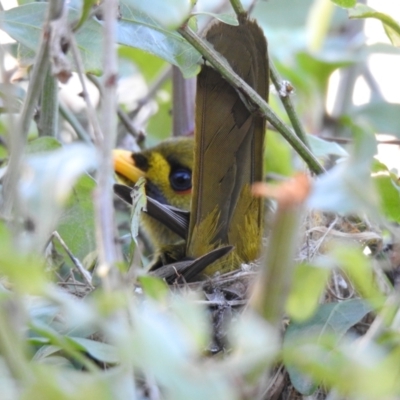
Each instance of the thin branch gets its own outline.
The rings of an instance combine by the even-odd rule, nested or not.
[[[92,144],[92,140],[90,136],[76,117],[66,106],[61,103],[59,103],[59,111],[61,115],[71,126],[77,135],[79,139],[83,141],[88,144]]]
[[[244,94],[251,104],[246,104],[250,111],[255,112],[254,108],[260,112],[284,137],[306,163],[312,172],[319,174],[323,173],[324,169],[315,156],[290,128],[283,123],[273,111],[265,100],[260,97],[258,93],[239,77],[225,61],[207,44],[186,25],[177,30],[194,48],[196,48],[213,67],[220,72],[223,77],[234,87],[240,92]]]
[[[58,19],[64,4],[63,0],[49,2],[47,14],[42,33],[41,42],[36,56],[30,81],[24,103],[22,109],[20,118],[17,124],[17,128],[13,135],[10,135],[9,141],[10,151],[10,157],[3,187],[4,203],[3,211],[5,216],[10,216],[13,208],[19,209],[19,201],[17,191],[17,184],[21,168],[22,159],[30,125],[37,105],[37,101],[42,89],[49,63],[49,50],[51,35],[51,29],[50,25],[51,21]]]
[[[96,225],[96,234],[99,257],[99,265],[97,272],[102,279],[104,287],[109,290],[116,288],[118,283],[118,271],[114,265],[121,260],[121,255],[116,243],[115,236],[116,231],[114,214],[113,199],[112,177],[111,173],[113,169],[111,153],[116,141],[117,121],[116,117],[117,101],[116,92],[118,71],[117,73],[116,36],[116,24],[118,5],[118,0],[105,0],[102,4],[104,15],[103,31],[104,35],[103,44],[103,87],[101,91],[102,97],[102,127],[105,134],[98,146],[99,159],[101,160],[97,174],[98,184],[95,195]]]
[[[270,76],[273,83],[277,91],[295,132],[302,142],[309,148],[310,148],[306,134],[306,133],[303,127],[293,106],[290,96],[293,91],[293,89],[290,84],[286,81],[282,80],[272,61],[269,59],[270,72]]]

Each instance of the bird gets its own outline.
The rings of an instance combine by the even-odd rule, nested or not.
[[[254,198],[251,193],[251,184],[262,180],[265,122],[263,117],[251,111],[247,100],[216,70],[206,63],[202,67],[197,80],[195,133],[194,138],[178,138],[167,140],[152,148],[135,153],[119,150],[114,151],[114,168],[120,179],[131,188],[140,177],[147,179],[145,187],[149,205],[162,212],[161,218],[143,214],[143,226],[154,246],[155,254],[151,269],[187,258],[197,260],[219,249],[227,249],[224,258],[212,260],[202,273],[207,276],[234,270],[242,263],[249,263],[258,256],[263,232],[263,201],[259,198]],[[269,80],[267,45],[263,32],[255,21],[242,16],[238,26],[230,26],[216,20],[205,33],[205,38],[239,76],[258,92],[264,99],[268,100]],[[117,186],[114,191],[129,202],[129,192]],[[186,228],[179,230],[174,228],[176,220],[182,221]]]
[[[113,149],[114,170],[117,176],[117,181],[129,188],[133,187],[141,177],[146,178],[145,190],[148,198],[156,201],[147,205],[160,204],[167,206],[166,211],[171,210],[175,216],[180,213],[186,225],[191,204],[193,157],[194,141],[193,137],[178,137],[165,140],[157,145],[139,152],[133,152],[122,149]],[[175,229],[168,228],[162,218],[153,216],[148,213],[142,213],[141,220],[141,226],[152,247],[154,254],[150,269],[155,269],[160,266],[185,258],[185,241],[187,226],[181,234],[177,234]],[[130,191],[119,185],[115,185],[114,189],[117,194],[129,203],[131,203]]]

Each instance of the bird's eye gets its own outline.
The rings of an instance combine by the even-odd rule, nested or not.
[[[192,174],[190,170],[185,168],[182,168],[172,171],[169,178],[171,186],[175,191],[186,191],[192,188],[192,184],[191,180]]]

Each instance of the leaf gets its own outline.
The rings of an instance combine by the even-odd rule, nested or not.
[[[81,350],[85,351],[89,354],[94,358],[102,362],[115,364],[119,362],[120,358],[118,357],[117,352],[115,347],[109,344],[84,338],[68,336],[68,339],[73,342],[79,346]]]
[[[96,250],[94,208],[92,195],[96,185],[95,181],[88,175],[84,175],[78,181],[74,187],[70,198],[66,207],[63,211],[56,229],[71,251],[73,255],[82,261],[87,255]]]
[[[400,189],[397,176],[389,171],[385,165],[375,160],[373,170],[372,178],[380,198],[380,202],[381,208],[385,216],[391,221],[400,223]]]
[[[363,4],[358,3],[353,9],[349,10],[349,18],[372,18],[380,20],[382,23],[386,33],[393,45],[400,48],[400,27],[399,23],[390,16],[384,13],[379,12],[368,6]]]
[[[341,7],[346,8],[350,8],[355,6],[357,1],[358,0],[331,0],[333,3]]]
[[[322,158],[328,157],[330,155],[335,155],[341,157],[345,157],[349,155],[346,150],[338,144],[334,142],[330,142],[316,136],[308,134],[307,137],[311,147],[311,149],[315,156]]]
[[[154,0],[145,2],[141,0],[125,0],[124,2],[127,6],[132,8],[138,14],[144,14],[158,23],[159,25],[172,30],[178,28],[188,17],[193,5],[191,0],[171,0],[166,2],[165,0]]]
[[[192,16],[203,15],[210,16],[226,24],[234,26],[238,26],[239,24],[236,15],[226,14],[220,14],[209,12],[201,11],[203,12],[195,12],[191,14]]]
[[[21,247],[15,247],[10,233],[5,225],[1,221],[0,226],[0,276],[8,278],[16,291],[26,294],[37,294],[42,293],[47,283],[44,268],[44,260],[36,254],[28,254],[23,251]]]
[[[61,143],[56,139],[52,137],[47,136],[45,137],[40,137],[33,140],[29,142],[26,148],[26,153],[28,154],[32,154],[50,151],[58,149],[62,147]]]
[[[380,292],[376,283],[371,263],[362,252],[361,249],[343,245],[341,246],[337,246],[332,250],[331,254],[334,258],[340,267],[346,274],[350,278],[352,283],[360,295],[367,300],[377,309],[381,308],[385,301],[385,296]]]
[[[97,2],[97,0],[84,0],[83,3],[82,11],[81,16],[77,24],[74,28],[76,30],[78,30],[84,23],[88,18],[93,7]]]
[[[142,287],[146,295],[156,300],[161,301],[165,299],[169,292],[168,285],[162,280],[158,278],[149,275],[145,275],[138,278],[138,280]]]
[[[12,84],[0,83],[0,113],[7,112],[20,112],[23,101],[25,97],[25,90],[17,85]]]
[[[317,308],[320,298],[330,274],[330,269],[320,266],[303,263],[296,266],[294,273],[292,287],[287,300],[286,310],[290,318],[298,322],[304,321],[310,318]]]
[[[291,176],[293,172],[292,159],[292,149],[279,133],[273,131],[269,131],[267,135],[267,139],[268,143],[265,147],[264,156],[264,169],[268,174],[273,173],[280,174],[286,176]]]
[[[42,33],[42,27],[47,9],[47,2],[34,2],[7,10],[0,13],[0,23],[1,29],[7,33],[14,39],[30,50],[35,52],[39,49],[39,44]],[[100,24],[93,19],[86,21],[84,29],[80,29],[76,34],[76,37],[86,71],[98,73],[101,69],[101,57],[100,57],[102,46],[102,29]],[[76,21],[79,17],[77,9],[69,8],[69,21]]]
[[[303,345],[307,346],[306,342],[316,344],[326,336],[333,334],[337,344],[350,328],[359,322],[367,313],[371,311],[371,308],[365,301],[357,299],[353,299],[337,303],[330,303],[322,304],[315,315],[308,321],[301,323],[291,323],[285,333],[283,344],[284,351],[290,353],[291,348]],[[287,363],[286,360],[285,365],[289,374],[291,382],[296,389],[301,393],[305,395],[310,395],[315,391],[317,384],[304,374],[295,366],[293,362]]]
[[[400,104],[394,103],[389,103],[385,101],[374,101],[361,106],[356,107],[349,113],[349,118],[353,120],[361,120],[366,124],[370,124],[376,133],[383,133],[392,134],[399,138],[400,138],[400,133],[398,127],[398,117],[400,114]]]
[[[167,30],[149,16],[130,7],[126,0],[120,2],[122,18],[117,22],[117,43],[138,48],[151,53],[161,58],[174,65],[178,66],[186,78],[196,75],[200,69],[199,63],[201,60],[201,55],[176,32]]]

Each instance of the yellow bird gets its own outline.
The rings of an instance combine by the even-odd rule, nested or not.
[[[263,229],[263,205],[261,199],[251,196],[251,183],[262,180],[265,121],[262,117],[250,111],[246,99],[223,78],[220,73],[208,65],[203,65],[197,81],[195,139],[184,138],[168,140],[153,148],[137,153],[115,150],[115,170],[128,186],[132,186],[140,177],[146,177],[146,195],[163,204],[190,212],[189,227],[185,235],[178,235],[150,215],[143,215],[143,225],[151,240],[157,253],[156,266],[186,258],[198,259],[220,248],[235,247],[228,259],[215,261],[204,270],[204,275],[213,275],[216,271],[225,272],[235,269],[242,263],[251,262],[258,256]],[[257,23],[241,17],[239,26],[229,26],[217,21],[207,30],[205,37],[230,65],[232,69],[264,98],[268,98],[269,80],[267,47],[265,38]]]
[[[140,177],[144,177],[146,181],[145,189],[147,196],[165,205],[171,206],[184,211],[190,211],[192,187],[193,151],[194,142],[193,138],[176,138],[167,140],[152,148],[137,153],[119,149],[113,150],[114,169],[118,176],[119,180],[128,186],[133,187]],[[185,254],[185,243],[181,236],[165,226],[165,224],[144,212],[141,219],[142,226],[152,245],[155,253],[155,258],[152,268],[184,258]]]

